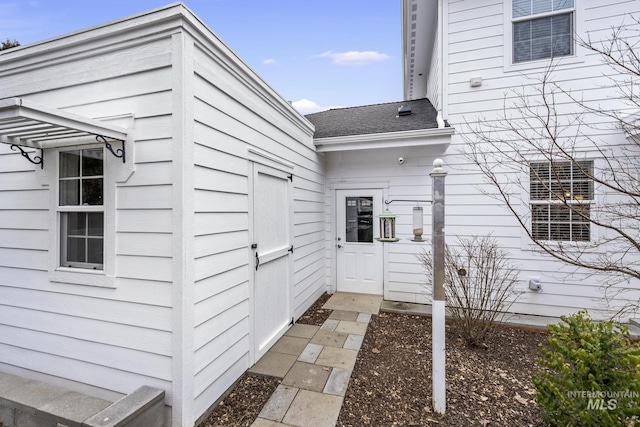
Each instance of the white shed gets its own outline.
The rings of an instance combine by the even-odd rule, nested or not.
[[[164,389],[173,425],[192,425],[247,368],[325,291],[324,164],[313,143],[313,126],[263,81],[181,3],[37,43],[0,52],[0,311],[0,370],[64,386],[112,400],[145,384]]]

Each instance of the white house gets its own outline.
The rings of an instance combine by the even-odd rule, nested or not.
[[[636,279],[622,283],[607,291],[613,298],[606,302],[602,282],[608,277],[568,266],[540,253],[514,217],[502,203],[484,194],[490,188],[479,169],[463,155],[473,135],[469,123],[495,121],[513,106],[511,89],[528,86],[549,69],[551,51],[542,47],[533,53],[522,46],[533,45],[532,36],[549,42],[552,38],[559,48],[554,54],[552,78],[565,90],[597,106],[604,105],[612,109],[625,106],[605,75],[612,72],[597,55],[579,46],[576,39],[591,36],[595,40],[607,40],[613,28],[624,23],[633,29],[639,25],[633,18],[640,16],[640,3],[632,0],[612,4],[603,0],[508,0],[493,2],[481,0],[449,1],[402,0],[402,23],[405,102],[332,110],[306,116],[317,126],[313,142],[326,158],[327,275],[330,289],[381,294],[388,300],[423,303],[430,302],[430,290],[424,287],[424,270],[415,256],[429,246],[413,240],[412,209],[417,206],[424,206],[424,230],[430,230],[430,184],[428,176],[434,158],[443,158],[448,172],[446,180],[446,236],[449,244],[455,244],[456,237],[492,234],[520,269],[518,288],[523,293],[511,308],[514,312],[538,315],[559,316],[587,307],[594,317],[608,317],[629,302],[639,300],[640,284]],[[360,219],[348,208],[354,197],[366,197],[374,201],[373,216],[384,209],[383,201],[397,217],[398,242],[383,243],[373,240],[366,246],[354,236],[355,245],[347,236],[350,219]],[[613,128],[613,121],[591,131],[609,151],[628,143],[624,131]],[[550,219],[538,228],[549,230],[558,225],[560,232],[550,240],[597,240],[602,231],[593,226],[578,239],[564,236],[567,225]],[[596,185],[594,203],[604,203],[606,191]],[[586,151],[587,161],[602,161],[602,152]],[[528,287],[531,279],[540,284],[542,290],[534,291]],[[528,194],[524,194],[521,208],[528,211]],[[515,39],[513,28],[521,28],[528,25]],[[427,113],[418,106],[427,104],[434,110]],[[399,114],[412,106],[412,116]],[[372,235],[379,236],[375,220]],[[513,168],[504,168],[503,174],[513,173]]]
[[[512,310],[526,314],[561,315],[584,307],[606,316],[599,279],[579,271],[571,276],[558,261],[538,255],[511,214],[497,201],[481,194],[483,175],[464,158],[466,124],[481,116],[494,119],[502,111],[504,92],[545,71],[549,58],[513,57],[513,20],[527,22],[529,14],[513,18],[513,0],[402,0],[405,101],[327,111],[302,117],[243,62],[181,3],[41,42],[0,52],[0,370],[68,387],[111,400],[147,384],[166,390],[167,419],[175,426],[191,426],[250,367],[323,292],[345,291],[378,294],[391,301],[430,303],[430,291],[424,287],[424,269],[415,256],[430,245],[414,237],[414,214],[422,221],[426,240],[431,226],[429,173],[436,158],[443,158],[447,172],[446,238],[492,233],[521,267],[519,287],[525,292]],[[604,32],[631,13],[640,13],[638,1],[567,0],[556,10],[530,16],[530,20],[558,16],[580,35],[587,29]],[[603,70],[595,57],[578,48],[571,30],[554,75],[571,89],[596,94]],[[396,242],[381,242],[378,217],[387,208],[396,215]],[[614,145],[625,143],[625,133],[614,130],[600,136]],[[528,290],[529,278],[540,278],[542,291]],[[543,0],[523,3],[545,6]]]
[[[325,290],[324,162],[312,143],[313,126],[263,81],[182,4],[174,4],[157,10],[0,53],[0,362],[1,371],[37,379],[113,400],[145,384],[164,389],[173,425],[192,425]]]

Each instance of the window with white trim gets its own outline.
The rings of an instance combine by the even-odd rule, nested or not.
[[[574,55],[574,29],[575,11],[574,0],[512,0],[512,21],[513,63],[517,63],[542,59]]]
[[[530,167],[530,203],[532,224],[532,237],[537,240],[562,241],[591,241],[591,229],[590,224],[591,208],[594,198],[593,161],[562,161],[560,162],[531,162]]]
[[[104,262],[104,199],[103,195],[104,171],[104,154],[102,148],[89,148],[80,150],[64,151],[59,152],[59,196],[58,207],[60,226],[60,266],[97,270],[103,270]]]

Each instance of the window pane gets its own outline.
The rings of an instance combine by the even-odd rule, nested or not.
[[[64,214],[67,219],[66,225],[67,225],[66,231],[68,236],[85,236],[87,231],[86,226],[86,214],[77,212],[71,212]]]
[[[103,176],[103,151],[100,147],[100,149],[88,149],[82,151],[82,177]]]
[[[71,179],[73,180],[61,180],[59,188],[59,202],[60,206],[75,206],[79,205],[80,198],[79,187],[79,180]]]
[[[87,236],[104,236],[104,217],[103,213],[88,213],[88,231]]]
[[[345,238],[347,242],[364,243],[373,243],[373,197],[346,197],[346,221]]]
[[[85,239],[81,238],[69,237],[67,240],[67,251],[66,262],[86,262],[85,253]]]
[[[515,18],[530,15],[531,13],[531,0],[513,0],[512,5],[512,16]]]
[[[532,14],[537,14],[542,13],[551,12],[552,7],[552,3],[551,0],[532,0]]]
[[[80,169],[80,151],[70,151],[66,152],[60,152],[60,177],[78,177]]]
[[[87,262],[97,264],[103,264],[103,239],[99,238],[87,238],[88,246],[88,251],[87,255],[88,257]]]
[[[83,179],[82,182],[82,205],[103,205],[102,193],[103,195],[103,181],[102,177],[97,179]]]
[[[568,8],[573,8],[574,4],[574,0],[554,0],[553,3],[553,10],[556,11]]]

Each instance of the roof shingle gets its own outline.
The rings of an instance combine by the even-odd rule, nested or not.
[[[328,110],[317,113],[306,115],[307,119],[313,123],[316,129],[314,138],[322,138],[382,133],[437,128],[437,112],[427,97],[419,100],[404,101]],[[411,108],[411,115],[398,116],[398,109],[402,106],[407,106]]]

